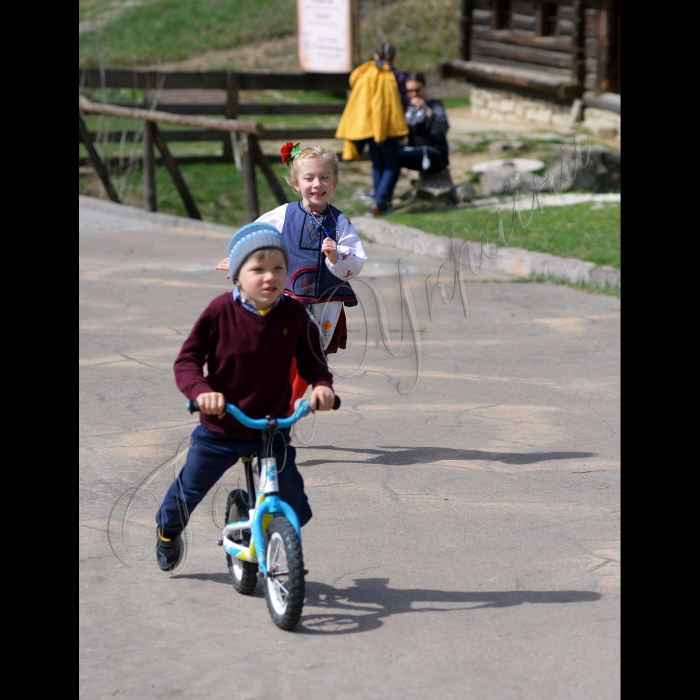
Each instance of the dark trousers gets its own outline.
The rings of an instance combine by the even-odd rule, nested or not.
[[[382,212],[389,208],[392,199],[394,187],[398,178],[399,171],[398,156],[400,143],[398,138],[387,138],[384,142],[378,143],[371,139],[367,141],[371,158],[375,199],[377,205]]]
[[[446,167],[447,163],[447,158],[442,152],[435,148],[430,146],[420,146],[416,147],[404,146],[400,146],[398,155],[399,167],[401,167],[428,173],[433,173],[438,172]],[[423,171],[422,163],[424,155],[427,155],[430,160],[430,166],[427,170]]]
[[[168,490],[161,506],[156,515],[156,521],[164,537],[172,538],[183,531],[193,511],[223,474],[241,458],[257,453],[264,457],[266,453],[260,440],[248,441],[210,431],[199,424],[192,433],[189,451],[183,468]],[[312,514],[304,488],[303,479],[296,466],[296,450],[290,443],[289,430],[276,432],[273,442],[273,451],[277,461],[280,497],[294,509],[302,526],[311,519]]]
[[[420,147],[409,147],[399,145],[398,154],[398,166],[395,177],[390,186],[392,193],[399,176],[401,167],[427,173],[431,173],[438,172],[447,166],[448,162],[444,154],[438,150],[430,146]],[[424,171],[422,164],[424,155],[427,155],[430,160],[430,167]]]

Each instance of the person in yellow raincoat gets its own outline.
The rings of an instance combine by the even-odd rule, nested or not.
[[[375,204],[371,206],[367,214],[371,216],[379,216],[390,210],[393,191],[399,171],[399,139],[410,132],[404,116],[405,107],[402,103],[397,78],[391,64],[396,52],[395,46],[385,42],[378,47],[373,60],[358,66],[351,74],[349,80],[351,92],[337,129],[335,137],[345,140],[342,160],[359,160],[364,145],[368,143],[373,169],[373,175]]]

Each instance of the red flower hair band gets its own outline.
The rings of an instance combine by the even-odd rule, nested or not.
[[[294,144],[290,141],[285,143],[280,150],[281,154],[281,158],[283,163],[288,165],[292,160],[298,156],[300,149],[300,143]]]

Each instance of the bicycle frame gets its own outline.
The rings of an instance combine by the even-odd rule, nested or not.
[[[226,523],[222,533],[222,547],[230,556],[245,561],[258,564],[263,577],[269,577],[265,560],[265,544],[264,533],[275,514],[279,513],[285,516],[296,530],[300,544],[302,540],[300,523],[294,509],[279,497],[277,467],[275,457],[271,455],[264,457],[257,457],[259,480],[258,489],[254,486],[252,458],[244,461],[247,489],[249,496],[249,520]],[[264,419],[251,419],[233,404],[226,403],[225,411],[247,427],[262,430],[262,443],[270,448],[273,435],[278,429],[290,427],[308,413],[311,409],[307,401],[302,401],[292,415],[287,418],[275,419],[268,417]],[[233,541],[232,536],[246,530],[251,530],[252,539],[249,547]],[[195,402],[187,402],[187,408],[193,413]]]
[[[264,577],[268,575],[265,559],[264,544],[264,534],[271,519],[277,513],[283,514],[295,528],[301,544],[301,531],[299,522],[295,511],[275,493],[264,490],[263,484],[272,484],[276,479],[276,469],[275,458],[260,458],[261,468],[260,484],[256,494],[254,506],[249,509],[249,520],[228,523],[224,528],[222,535],[222,548],[233,557],[250,562],[257,562]],[[252,540],[249,548],[235,542],[231,539],[235,534],[245,530],[251,530]],[[252,482],[252,461],[245,464],[247,481]]]

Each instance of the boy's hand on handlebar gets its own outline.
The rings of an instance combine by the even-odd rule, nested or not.
[[[328,386],[319,386],[314,388],[309,399],[309,404],[312,410],[316,410],[327,411],[333,409],[335,394]]]
[[[228,271],[229,269],[229,259],[227,258],[223,260],[215,267],[215,270]],[[230,279],[230,274],[226,274],[226,279]]]
[[[223,394],[218,392],[209,392],[205,393],[202,393],[196,397],[196,400],[199,405],[200,411],[206,414],[213,415],[220,419],[226,415],[225,408],[225,398]]]

